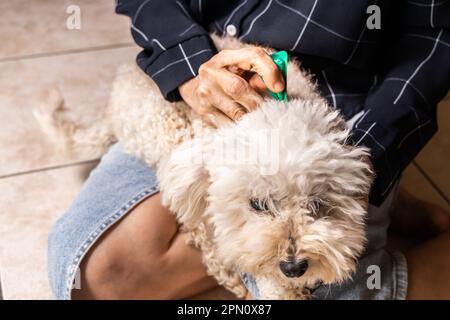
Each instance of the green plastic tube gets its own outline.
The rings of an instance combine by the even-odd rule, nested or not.
[[[287,52],[283,50],[275,53],[271,55],[271,57],[280,70],[282,72],[285,84],[288,84],[287,83],[287,72],[288,60],[288,56]],[[288,100],[286,88],[286,85],[284,91],[277,93],[270,91],[271,96],[276,100],[280,101],[284,101],[287,102]]]

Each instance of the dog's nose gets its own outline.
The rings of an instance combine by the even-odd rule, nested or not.
[[[288,277],[299,277],[303,275],[306,271],[308,267],[308,260],[306,259],[301,259],[303,260],[295,261],[282,261],[278,264],[283,274]]]

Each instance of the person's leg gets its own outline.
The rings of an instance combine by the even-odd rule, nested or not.
[[[407,299],[450,299],[450,231],[450,212],[440,206],[426,202],[414,196],[405,190],[400,189],[399,195],[392,212],[392,223],[391,230],[396,233],[418,239],[432,239],[414,246],[406,250],[405,254],[408,266],[408,284]]]
[[[429,239],[434,237],[443,232],[450,230],[450,212],[447,210],[435,204],[424,201],[416,197],[404,189],[400,188],[399,193],[395,201],[392,209],[390,230],[397,234],[412,237],[415,239]]]
[[[49,278],[54,294],[58,299],[119,298],[186,298],[217,287],[215,280],[206,275],[199,250],[186,244],[183,234],[179,233],[175,217],[161,205],[155,171],[139,160],[123,152],[119,144],[109,150],[95,170],[91,172],[83,187],[71,206],[54,225],[49,235],[48,244],[48,262]]]
[[[450,232],[446,232],[433,239],[413,248],[405,253],[408,265],[408,284],[407,299],[450,299]]]
[[[208,276],[201,260],[201,254],[199,250],[185,243],[184,235],[178,232],[177,224],[174,216],[160,204],[160,193],[146,199],[99,239],[80,265],[81,289],[72,291],[72,299],[157,299],[186,298],[214,288],[217,284],[214,279]]]

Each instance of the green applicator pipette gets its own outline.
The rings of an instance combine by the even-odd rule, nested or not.
[[[284,90],[281,92],[277,93],[270,91],[271,96],[276,100],[280,101],[284,101],[287,102],[288,100],[286,88],[287,84],[287,74],[288,60],[288,56],[287,52],[283,50],[270,55],[272,56],[271,57],[282,73],[283,75],[285,86]]]

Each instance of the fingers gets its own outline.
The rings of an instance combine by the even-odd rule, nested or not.
[[[254,111],[263,99],[250,85],[244,78],[232,72],[227,68],[217,68],[215,65],[208,64],[202,65],[199,71],[199,76],[203,79],[200,94],[216,107],[217,107],[234,120],[235,116],[230,115],[229,109],[238,105],[241,105],[248,112]],[[235,70],[235,72],[240,72],[239,70]]]
[[[270,56],[266,53],[264,49],[256,47],[251,48],[246,48],[239,50],[223,50],[210,61],[219,67],[224,68],[230,66],[236,66],[241,69],[248,71],[253,71],[260,75],[269,89],[274,92],[279,92],[283,91],[285,85],[283,75]]]
[[[227,69],[231,72],[241,77],[247,81],[252,89],[256,91],[262,97],[268,94],[268,90],[269,90],[267,86],[262,79],[257,73],[251,71],[247,71],[240,69],[236,67],[228,67]]]
[[[259,75],[257,74],[252,74],[247,80],[251,87],[258,93],[262,96],[268,94],[268,89],[266,85]]]
[[[249,112],[256,110],[257,106],[262,103],[262,98],[250,85],[246,80],[241,77],[234,74],[224,69],[214,69],[213,71],[215,78],[216,76],[218,86],[220,87],[223,93],[231,98],[231,100],[236,102],[245,108],[246,111]],[[215,105],[223,111],[228,114],[221,106],[221,104]],[[221,94],[219,98],[224,98]]]
[[[239,120],[247,111],[245,107],[239,103],[233,100],[232,98],[221,91],[217,91],[214,95],[210,97],[210,101],[213,106],[218,109],[229,118],[235,121]]]
[[[199,94],[203,95],[204,98],[202,104],[202,108],[199,113],[207,122],[214,125],[227,123],[232,120],[236,121],[240,119],[246,112],[245,108],[223,92],[220,88],[209,89],[205,87],[202,87]]]
[[[217,128],[223,126],[228,125],[233,123],[233,121],[219,110],[212,110],[207,116],[205,120],[208,123],[213,126]]]
[[[200,107],[195,109],[196,111],[204,121],[210,125],[217,127],[225,124],[229,124],[237,120],[242,116],[237,110],[244,112],[240,106],[234,103],[229,97],[227,102],[224,98],[217,98],[217,95],[220,94],[220,89],[210,89],[206,86],[202,86],[197,89],[197,95],[201,97],[200,102]],[[229,116],[218,108],[219,104],[225,105],[226,103],[226,108],[228,111]]]
[[[203,120],[215,126],[226,124],[238,120],[246,113],[256,110],[263,100],[262,95],[266,95],[268,89],[274,92],[282,92],[285,86],[283,75],[271,58],[263,49],[254,47],[234,50],[223,50],[208,61],[200,66],[198,76],[179,86],[179,92],[188,105],[201,116]]]

